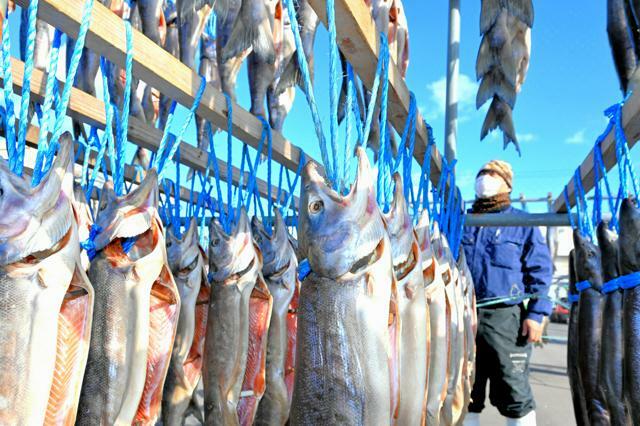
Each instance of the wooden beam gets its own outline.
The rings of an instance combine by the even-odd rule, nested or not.
[[[629,148],[632,148],[640,138],[640,94],[634,92],[628,100],[624,104],[622,112],[622,122]],[[615,128],[613,128],[601,143],[603,161],[607,171],[614,167],[617,163],[616,150]],[[594,186],[594,180],[595,176],[594,167],[594,150],[592,149],[580,166],[580,174],[586,195]],[[576,206],[575,187],[573,177],[567,183],[567,190],[570,206]],[[562,192],[555,200],[553,204],[553,211],[558,212],[567,212],[564,196]]]
[[[335,0],[335,10],[337,33],[337,41],[340,49],[362,81],[369,90],[373,86],[380,50],[378,33],[369,9],[363,0]],[[410,92],[394,60],[390,56],[389,68],[388,116],[389,120],[398,133],[402,133],[409,113],[410,97]],[[417,111],[416,140],[414,156],[421,165],[425,156],[430,136],[419,111]],[[434,185],[438,184],[440,175],[442,171],[442,158],[437,148],[433,146],[431,158],[431,180]],[[310,4],[323,23],[327,26],[326,7],[326,0],[308,0]]]
[[[76,88],[72,88],[67,114],[75,119],[104,130],[106,123],[106,117],[104,103],[93,96]],[[155,152],[158,148],[163,132],[159,129],[153,127],[130,115],[128,127],[128,140],[137,145]],[[192,169],[202,172],[206,171],[208,160],[208,153],[182,141],[180,145],[180,163]],[[32,73],[30,89],[32,93],[32,100],[40,102],[44,101],[47,74],[35,68]],[[24,62],[11,57],[11,62],[14,85],[15,93],[21,93],[24,71]],[[256,179],[256,186],[259,194],[265,198],[269,196],[268,184],[263,179]],[[227,163],[219,159],[216,159],[220,173],[220,179],[228,183]],[[233,167],[231,180],[234,185],[239,185],[241,174],[237,167]],[[272,186],[271,196],[274,201],[277,196],[277,188]],[[246,183],[249,177],[249,173],[245,172],[242,181]],[[294,197],[294,205],[298,205],[298,197]],[[59,82],[61,92],[65,83]],[[286,198],[288,191],[282,196]]]
[[[199,89],[201,78],[197,73],[138,31],[133,30],[133,74],[167,96],[186,106],[191,106]],[[121,67],[125,67],[126,51],[126,39],[124,21],[99,2],[94,2],[90,25],[86,38],[86,47]],[[77,37],[83,12],[85,0],[39,0],[38,17],[59,29],[71,37]],[[224,95],[208,83],[196,113],[220,129],[227,129],[227,107]],[[256,149],[261,138],[263,126],[262,122],[249,112],[233,103],[233,135]],[[297,170],[302,151],[283,137],[280,133],[273,131],[273,159],[293,171]],[[16,3],[22,7],[28,7],[30,0],[17,0]]]

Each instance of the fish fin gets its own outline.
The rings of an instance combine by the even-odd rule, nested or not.
[[[481,4],[480,25],[480,34],[486,34],[489,30],[496,22],[497,18],[501,11],[503,6],[503,0],[482,0]]]
[[[512,117],[512,110],[509,105],[496,96],[493,100],[485,118],[481,131],[481,139],[484,139],[488,133],[497,128],[500,128],[503,132],[505,148],[511,141],[520,155],[520,148],[517,139],[514,125]]]
[[[534,12],[533,7],[532,0],[511,0],[507,2],[507,6],[510,14],[526,24],[530,29],[533,25],[534,17]]]
[[[493,68],[489,73],[484,76],[477,93],[476,102],[476,108],[479,108],[490,99],[497,95],[499,97],[512,108],[515,106],[516,96],[515,88],[511,86],[509,82],[505,79],[501,70],[497,68]]]
[[[492,49],[490,47],[489,43],[489,39],[487,35],[483,36],[478,52],[476,63],[476,78],[479,80],[486,74],[496,65],[496,59]]]
[[[286,91],[290,87],[298,85],[304,92],[304,84],[297,60],[297,53],[292,56],[290,60],[285,67],[276,86],[275,91],[275,95],[278,96]],[[313,83],[313,78],[311,75],[311,80]]]
[[[247,26],[243,19],[237,18],[234,24],[233,29],[228,41],[224,47],[222,53],[222,62],[227,61],[235,57],[239,56],[245,51],[252,48],[254,53],[260,61],[272,64],[275,62],[275,51],[273,37],[268,19],[264,19],[258,26]]]

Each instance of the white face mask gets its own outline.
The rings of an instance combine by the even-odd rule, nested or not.
[[[488,174],[484,174],[476,178],[475,187],[475,191],[478,198],[486,198],[494,196],[498,194],[503,184],[502,178],[492,176]]]

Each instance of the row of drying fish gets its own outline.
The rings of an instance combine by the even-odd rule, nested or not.
[[[207,254],[199,247],[195,220],[181,238],[168,231],[167,242],[158,214],[157,176],[152,169],[138,188],[119,198],[107,182],[93,229],[88,211],[73,190],[71,136],[62,136],[60,151],[50,171],[39,186],[32,189],[26,179],[11,174],[5,161],[0,161],[0,202],[4,213],[0,220],[0,344],[2,356],[0,423],[7,424],[153,424],[161,417],[164,424],[181,424],[188,413],[196,414],[208,424],[285,424],[290,412],[292,424],[346,423],[379,424],[382,418],[398,424],[456,424],[463,416],[473,380],[475,320],[474,289],[462,257],[456,266],[445,239],[437,229],[431,237],[426,214],[414,231],[406,209],[399,179],[393,209],[384,219],[377,208],[367,156],[360,150],[358,180],[348,198],[341,199],[326,186],[312,164],[305,169],[303,199],[308,209],[301,215],[300,249],[308,258],[313,271],[302,284],[298,302],[297,259],[281,216],[277,215],[273,237],[255,218],[251,226],[244,212],[230,234],[214,219]],[[79,242],[92,233],[90,255],[83,260]],[[193,394],[201,375],[204,389],[204,410]]]
[[[570,295],[578,299],[571,304],[568,345],[568,371],[577,425],[606,425],[623,426],[640,423],[640,321],[640,287],[625,288],[640,281],[637,275],[640,270],[640,248],[637,243],[640,232],[640,212],[631,199],[625,199],[622,203],[620,212],[619,235],[609,229],[606,223],[601,223],[597,229],[597,246],[578,231],[574,231],[574,249],[570,256]]]
[[[463,256],[456,265],[445,237],[440,233],[436,223],[434,233],[430,236],[428,215],[424,212],[415,229],[408,213],[400,179],[395,175],[396,190],[390,212],[384,216],[378,209],[369,162],[363,150],[358,148],[359,165],[356,182],[347,196],[341,197],[328,186],[312,162],[303,169],[300,217],[298,231],[300,253],[308,259],[311,271],[301,284],[298,312],[298,329],[295,380],[290,419],[292,424],[316,425],[321,424],[379,425],[388,423],[403,425],[458,424],[464,416],[474,378],[475,336],[476,322],[473,284]]]
[[[476,79],[481,80],[475,104],[478,109],[489,100],[491,100],[481,131],[481,140],[490,132],[498,127],[503,131],[504,147],[513,142],[518,152],[520,151],[512,115],[517,95],[520,91],[529,67],[531,48],[531,32],[534,16],[532,0],[507,1],[503,0],[482,0],[480,23],[480,32],[482,39],[477,57],[476,68]]]

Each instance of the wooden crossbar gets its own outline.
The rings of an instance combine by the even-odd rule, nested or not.
[[[622,121],[629,148],[633,147],[640,138],[640,94],[634,92],[624,105],[622,112]],[[615,128],[613,128],[601,143],[603,161],[607,171],[614,167],[617,163],[616,148]],[[594,186],[595,177],[594,162],[594,150],[592,149],[580,166],[580,174],[586,195]],[[576,206],[576,190],[573,178],[571,178],[567,185],[567,191],[570,207]],[[559,212],[567,212],[564,196],[561,192],[553,203],[552,211]]]
[[[368,89],[372,88],[375,76],[380,50],[378,33],[369,9],[363,0],[335,0],[335,10],[337,33],[337,41],[340,49]],[[409,113],[410,99],[410,92],[394,60],[390,56],[389,67],[388,118],[398,133],[402,133]],[[414,156],[421,165],[424,160],[430,135],[419,111],[417,111],[416,138]],[[440,175],[442,171],[442,156],[434,145],[431,156],[431,173],[430,180],[434,185],[438,185]],[[327,25],[326,0],[309,0],[309,3],[324,24]]]

